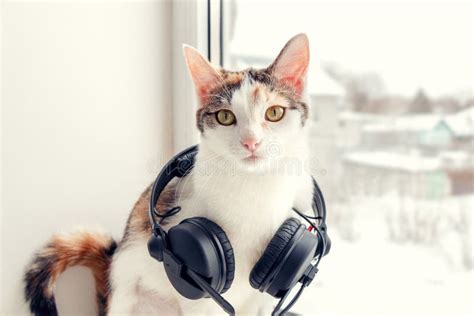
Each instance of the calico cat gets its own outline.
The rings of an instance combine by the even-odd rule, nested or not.
[[[197,92],[199,106],[196,113],[197,127],[201,134],[198,154],[192,172],[184,178],[169,184],[157,204],[157,210],[165,210],[178,204],[183,210],[165,222],[166,229],[189,217],[200,216],[206,217],[218,224],[226,233],[233,247],[236,265],[235,276],[232,286],[225,296],[235,307],[237,315],[270,314],[272,301],[269,295],[260,293],[249,285],[249,276],[251,270],[280,224],[291,215],[291,207],[311,213],[312,191],[312,179],[303,166],[308,156],[306,132],[309,110],[306,86],[309,57],[309,44],[306,34],[298,34],[289,41],[272,64],[264,69],[248,69],[241,71],[230,71],[214,67],[196,50],[188,45],[183,48],[186,62]],[[88,231],[54,236],[45,247],[36,254],[25,275],[25,294],[32,313],[38,315],[57,315],[53,289],[58,276],[70,265],[83,265],[92,269],[95,280],[100,315],[216,315],[224,313],[210,298],[194,301],[181,297],[168,281],[163,266],[150,257],[146,246],[151,234],[148,211],[151,187],[147,187],[137,201],[129,217],[123,238],[118,245],[106,234]]]

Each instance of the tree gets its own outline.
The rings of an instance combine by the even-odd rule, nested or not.
[[[329,63],[324,65],[324,69],[328,75],[342,86],[344,87],[347,99],[352,106],[353,111],[365,112],[370,111],[370,104],[372,100],[377,99],[386,95],[384,83],[380,76],[376,73],[371,72],[365,73],[353,73],[340,67],[336,64]]]
[[[431,113],[432,111],[432,103],[428,96],[426,94],[423,89],[419,89],[410,103],[409,112],[414,113]]]

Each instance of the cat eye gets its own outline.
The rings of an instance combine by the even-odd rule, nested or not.
[[[225,109],[218,111],[216,114],[216,118],[218,122],[222,125],[227,126],[229,126],[235,123],[236,119],[235,120],[235,116],[230,110],[226,110]]]
[[[285,113],[285,108],[281,106],[275,105],[276,106],[272,106],[267,109],[265,115],[266,120],[273,122],[277,122],[281,120],[283,117]]]

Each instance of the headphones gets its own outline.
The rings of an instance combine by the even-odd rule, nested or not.
[[[215,222],[203,217],[196,217],[185,219],[165,232],[160,225],[164,219],[178,213],[182,208],[177,206],[163,212],[158,212],[155,207],[161,194],[169,182],[175,177],[182,178],[192,170],[199,147],[195,145],[183,151],[171,159],[163,168],[157,177],[152,189],[149,207],[149,217],[152,229],[152,235],[148,243],[149,254],[164,265],[166,273],[173,287],[184,297],[194,300],[206,297],[210,297],[230,315],[235,315],[235,311],[231,304],[221,296],[231,287],[234,278],[235,264],[233,249],[224,231]],[[316,275],[320,259],[328,253],[332,244],[327,234],[325,202],[321,190],[313,177],[313,216],[304,215],[293,207],[293,210],[309,224],[308,228],[296,218],[289,218],[283,222],[251,271],[249,280],[252,287],[280,299],[272,314],[273,316],[286,314]],[[285,308],[281,309],[291,290],[299,281],[301,288]]]

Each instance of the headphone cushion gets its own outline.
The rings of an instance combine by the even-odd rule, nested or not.
[[[222,291],[220,292],[222,293],[226,292],[231,286],[234,279],[235,267],[235,263],[233,249],[231,244],[222,228],[212,221],[206,218],[202,217],[196,217],[192,220],[197,220],[210,232],[217,237],[222,247],[226,264],[226,280]]]
[[[295,234],[301,224],[300,221],[294,218],[291,218],[286,220],[279,228],[269,243],[260,259],[257,262],[251,272],[249,280],[252,287],[258,290],[262,284],[262,283],[278,259],[283,250],[288,244]]]

